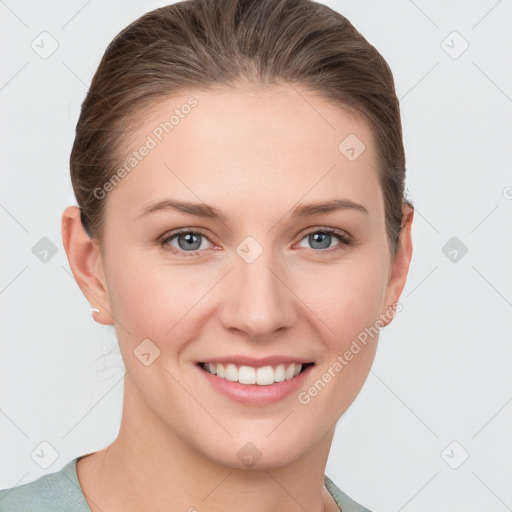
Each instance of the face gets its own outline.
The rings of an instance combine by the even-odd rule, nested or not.
[[[407,268],[397,275],[386,236],[384,202],[376,171],[376,153],[366,122],[312,94],[288,86],[241,91],[227,90],[182,94],[159,102],[146,111],[130,142],[130,152],[137,151],[130,170],[114,185],[104,187],[106,224],[101,268],[105,286],[105,303],[112,314],[129,380],[125,391],[152,429],[181,440],[211,460],[233,467],[247,466],[246,454],[265,467],[280,466],[305,454],[329,434],[362,387],[374,358],[378,337],[374,332],[391,320],[388,308],[399,300]],[[331,208],[310,206],[317,203],[330,203]],[[165,126],[175,108],[178,114]]]

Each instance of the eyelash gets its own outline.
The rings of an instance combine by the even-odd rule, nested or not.
[[[200,255],[200,250],[190,251],[185,251],[179,250],[167,244],[169,241],[182,234],[200,234],[208,240],[209,239],[205,232],[199,229],[193,230],[185,228],[165,235],[161,240],[160,244],[173,255],[194,256]],[[334,235],[339,239],[340,243],[333,247],[326,249],[309,249],[312,251],[323,254],[332,252],[351,245],[352,241],[350,237],[335,229],[326,227],[327,228],[316,228],[305,233],[299,241],[300,242],[310,234],[319,233],[326,233]]]

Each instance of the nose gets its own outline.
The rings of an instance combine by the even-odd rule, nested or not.
[[[249,338],[261,341],[270,337],[276,331],[293,325],[297,318],[296,308],[298,300],[290,286],[285,266],[273,259],[270,250],[265,250],[255,261],[249,262],[242,257],[236,256],[234,266],[227,276],[225,287],[219,313],[223,327],[229,330],[242,332]]]

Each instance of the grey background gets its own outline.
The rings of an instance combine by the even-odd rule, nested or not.
[[[383,54],[393,70],[401,104],[408,171],[408,192],[417,210],[413,229],[414,257],[402,299],[403,309],[381,335],[375,363],[360,395],[339,422],[326,472],[348,495],[374,511],[512,511],[512,383],[510,367],[512,360],[512,178],[510,155],[512,128],[512,1],[353,0],[324,2],[348,17],[358,30]],[[2,109],[0,209],[2,260],[0,271],[1,337],[0,380],[0,489],[20,485],[57,470],[73,457],[103,448],[117,436],[121,415],[123,366],[112,327],[97,325],[91,317],[89,306],[72,277],[61,241],[60,216],[66,205],[75,204],[70,183],[68,161],[81,102],[107,44],[124,27],[145,12],[168,3],[136,0],[117,2],[82,1],[22,2],[0,1],[1,58],[0,103]],[[41,250],[44,236],[55,246],[43,263]],[[52,38],[59,46],[50,56],[39,54],[52,49]],[[33,454],[45,452],[45,461]]]

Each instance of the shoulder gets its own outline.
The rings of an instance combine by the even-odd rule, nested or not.
[[[342,512],[371,512],[370,510],[361,505],[357,503],[349,497],[335,485],[333,481],[328,477],[324,474],[324,482],[326,487],[340,508]]]
[[[77,457],[66,464],[61,470],[41,476],[36,480],[16,487],[0,490],[0,512],[90,512],[79,484],[76,472]]]

